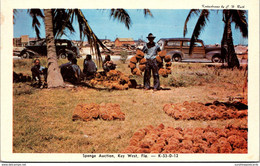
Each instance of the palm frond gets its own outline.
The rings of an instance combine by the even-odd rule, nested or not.
[[[56,9],[54,10],[53,11],[53,20],[54,30],[53,28],[55,38],[61,37],[63,35],[67,36],[66,30],[69,30],[70,33],[76,32],[75,31],[72,24],[70,20],[72,14],[67,11],[69,10],[61,9]]]
[[[231,10],[232,23],[233,21],[235,24],[235,28],[240,30],[241,33],[243,37],[246,37],[244,38],[248,37],[248,25],[246,17],[246,11],[244,10]]]
[[[153,17],[153,16],[152,12],[148,9],[144,9],[143,12],[144,10],[144,16],[146,17],[148,15],[152,17]]]
[[[17,9],[13,9],[13,24],[15,24],[16,17],[17,13]]]
[[[202,10],[197,22],[192,35],[190,43],[189,54],[191,54],[194,46],[194,42],[198,39],[199,36],[206,24],[206,23],[208,20],[209,12],[210,14],[209,10],[205,9]]]
[[[72,20],[74,16],[77,20],[80,32],[80,37],[82,41],[86,36],[89,43],[93,53],[95,53],[96,57],[96,58],[98,61],[98,65],[100,65],[102,61],[102,59],[99,47],[100,46],[104,49],[109,50],[107,51],[111,52],[98,38],[92,30],[87,20],[81,10],[77,9],[70,9],[69,12],[73,17],[71,18]],[[72,23],[73,25],[73,22]]]
[[[187,25],[190,19],[194,14],[198,15],[200,11],[199,9],[191,9],[185,21],[184,26],[183,36],[185,37],[185,35],[186,35],[188,31],[187,30]]]
[[[117,19],[121,22],[124,23],[127,28],[128,29],[129,29],[132,23],[131,22],[130,16],[129,15],[125,9],[119,8],[121,9],[111,9],[110,13],[110,17],[113,17],[115,21],[115,19]]]
[[[39,19],[38,21],[38,17],[42,18],[43,20],[44,16],[41,10],[39,9],[28,9],[28,13],[29,13],[33,20],[32,21],[32,26],[35,30],[37,37],[38,38],[40,39],[40,31],[39,29],[41,25]]]

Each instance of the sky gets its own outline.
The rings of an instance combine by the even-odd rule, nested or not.
[[[135,40],[142,39],[147,41],[146,37],[151,33],[156,36],[155,41],[157,41],[161,38],[170,38],[183,37],[183,33],[184,23],[189,12],[189,10],[175,9],[151,9],[153,17],[148,16],[144,16],[143,10],[139,9],[126,9],[130,16],[132,23],[128,30],[123,23],[121,23],[117,20],[115,20],[109,16],[110,12],[109,10],[83,9],[83,13],[88,21],[90,26],[96,35],[101,39],[109,39],[113,41],[117,38],[132,38]],[[203,40],[205,44],[220,44],[223,34],[224,24],[222,21],[222,11],[216,12],[216,10],[211,10],[207,24],[204,28],[199,38]],[[15,38],[24,35],[29,35],[29,37],[36,37],[35,31],[32,27],[32,20],[31,18],[25,9],[20,9],[15,16],[15,21],[13,29]],[[243,38],[239,30],[232,25],[232,29],[234,42],[235,45],[240,44],[246,45],[248,43],[248,39]],[[188,32],[185,37],[190,38],[197,21],[198,16],[194,15],[188,23]],[[66,38],[66,36],[60,37],[63,38],[73,40],[81,40],[78,31],[78,27],[76,23],[74,23],[75,28],[76,32],[73,34],[69,34]],[[45,32],[43,20],[40,18],[42,25],[40,29],[41,37],[44,38],[45,36]]]

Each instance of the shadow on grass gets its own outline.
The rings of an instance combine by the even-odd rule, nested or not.
[[[92,89],[94,89],[100,91],[104,90],[106,91],[110,91],[112,90],[106,87],[102,88],[103,87],[96,87],[92,86],[89,84],[85,82],[81,82],[77,84],[74,85],[79,86],[86,87]]]
[[[77,86],[80,86],[89,88],[94,89],[100,91],[104,90],[107,91],[115,91],[119,89],[112,89],[105,87],[104,88],[100,87],[96,87],[92,86],[89,84],[85,82],[80,82],[82,83],[78,83]],[[138,85],[134,88],[130,88],[133,89],[139,89],[143,90],[145,88],[141,85]],[[171,88],[162,88],[161,86],[160,90],[171,90]],[[154,89],[152,87],[149,89]],[[120,91],[122,91],[121,89]]]
[[[140,85],[136,86],[137,87],[133,89],[145,89],[144,86]],[[171,88],[167,88],[159,87],[161,88],[157,91],[164,90],[171,90]],[[149,90],[153,90],[153,87],[150,87]]]
[[[68,88],[85,87],[99,91],[118,91],[118,90],[119,89],[113,89],[106,87],[96,87],[91,85],[87,82],[81,82],[74,84],[73,84],[69,82],[65,82],[65,87]],[[136,85],[138,86],[132,87],[127,88],[129,89],[138,89],[142,90],[146,89],[140,84]],[[28,84],[31,88],[32,89],[46,89],[47,87],[47,86],[43,88],[38,87],[31,84],[30,85]],[[170,88],[165,88],[161,87],[159,91],[170,90],[172,89]],[[153,88],[154,87],[150,87],[151,91]],[[123,90],[119,90],[120,91],[121,91]]]

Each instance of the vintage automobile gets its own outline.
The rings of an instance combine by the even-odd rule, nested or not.
[[[41,39],[36,41],[31,41],[28,46],[24,46],[26,47],[21,51],[19,56],[23,58],[30,58],[43,56],[47,56],[47,50],[46,41],[45,39]],[[73,44],[70,40],[62,39],[56,39],[55,42],[56,47],[56,51],[58,58],[62,58],[65,59],[68,55],[69,54],[73,54],[74,57],[79,58],[80,56],[78,47]]]
[[[196,59],[206,59],[210,60],[215,63],[219,63],[223,61],[223,59],[221,55],[221,47],[219,46],[206,46],[204,45],[202,40],[199,39],[195,41],[192,53],[193,54],[189,55],[190,42],[190,38],[162,38],[156,43],[158,43],[161,49],[162,50],[166,50],[167,54],[167,55],[171,55],[172,59],[172,61],[179,62],[183,60]]]

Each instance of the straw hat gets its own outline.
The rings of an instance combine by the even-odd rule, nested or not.
[[[148,38],[155,38],[155,35],[154,37],[152,33],[149,33],[147,37]]]

